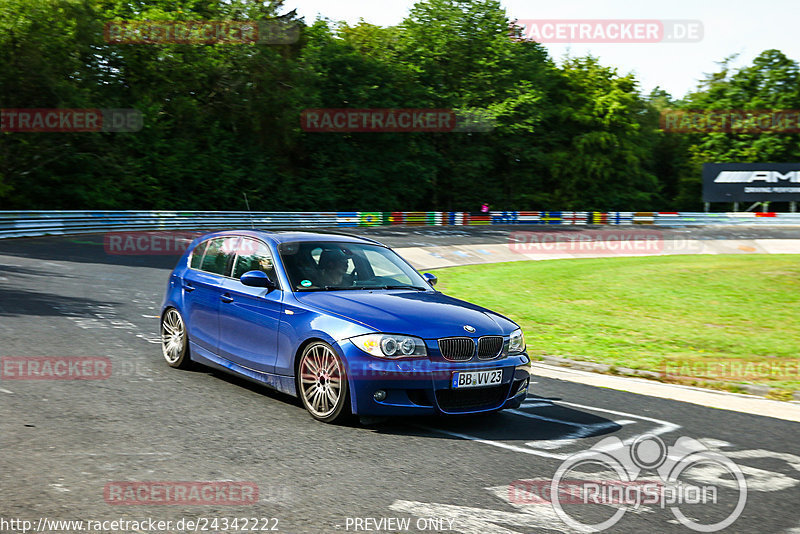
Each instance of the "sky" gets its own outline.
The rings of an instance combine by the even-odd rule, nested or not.
[[[704,74],[719,71],[718,62],[731,55],[738,54],[733,66],[748,66],[758,54],[767,49],[778,49],[796,61],[800,61],[800,40],[797,36],[800,25],[800,2],[796,0],[762,0],[758,2],[739,0],[668,0],[664,2],[625,0],[501,0],[508,16],[515,19],[563,20],[568,19],[631,19],[696,20],[702,22],[703,38],[699,42],[683,43],[634,43],[546,44],[551,56],[558,62],[568,53],[573,56],[593,55],[599,58],[602,64],[617,68],[621,75],[632,71],[640,82],[642,92],[647,93],[658,85],[677,99],[695,88]],[[362,18],[367,22],[383,26],[399,24],[406,16],[416,0],[285,0],[284,11],[294,9],[310,23],[319,16],[355,24]]]

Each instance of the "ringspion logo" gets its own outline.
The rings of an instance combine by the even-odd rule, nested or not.
[[[615,436],[603,439],[591,448],[569,456],[557,469],[552,479],[516,480],[509,487],[509,501],[513,503],[551,503],[555,513],[567,526],[579,532],[599,532],[614,527],[628,511],[655,507],[669,509],[676,521],[689,529],[700,532],[714,532],[727,528],[739,518],[747,502],[747,483],[742,469],[728,457],[707,447],[700,441],[687,437],[679,437],[672,446],[667,446],[659,437],[652,434],[644,434],[627,443]],[[586,516],[584,505],[602,505],[607,512]],[[709,472],[720,473],[715,477],[699,476]],[[648,472],[654,472],[657,476],[644,476]],[[587,477],[590,472],[595,476]]]

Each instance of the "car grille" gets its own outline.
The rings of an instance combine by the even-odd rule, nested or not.
[[[480,338],[478,342],[478,358],[485,360],[493,359],[499,355],[503,346],[503,338],[500,336],[486,336]]]
[[[460,390],[446,389],[437,391],[436,396],[439,407],[444,411],[464,411],[482,408],[489,409],[493,407],[498,407],[506,398],[508,391],[508,384],[504,385],[482,388],[476,388]]]
[[[444,338],[438,340],[440,351],[444,359],[451,361],[465,361],[469,360],[473,357],[475,350],[475,344],[473,338],[463,337],[455,337],[453,338]]]
[[[410,401],[415,404],[421,406],[433,406],[432,400],[428,398],[425,391],[421,389],[411,389],[407,390],[407,394]]]

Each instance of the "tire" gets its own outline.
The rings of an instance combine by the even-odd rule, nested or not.
[[[298,394],[304,406],[311,416],[319,421],[327,423],[342,423],[351,417],[348,381],[344,364],[331,346],[325,342],[317,341],[309,344],[303,351],[300,357],[297,368],[296,379]]]
[[[192,363],[189,355],[188,338],[186,331],[185,323],[180,313],[174,308],[168,308],[162,317],[160,330],[161,334],[161,338],[162,354],[170,367],[181,369],[187,369],[191,367]]]

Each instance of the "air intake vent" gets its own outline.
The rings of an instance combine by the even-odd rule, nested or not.
[[[508,392],[508,385],[501,385],[492,387],[480,388],[461,390],[442,390],[436,391],[436,397],[440,408],[445,411],[452,412],[498,408],[504,401]]]
[[[446,360],[453,361],[468,361],[474,356],[475,350],[475,343],[472,338],[464,337],[455,337],[453,338],[444,338],[438,340],[440,351],[442,355]]]
[[[501,352],[503,345],[503,338],[500,336],[486,336],[480,338],[478,342],[478,357],[483,360],[488,360],[496,358]]]

